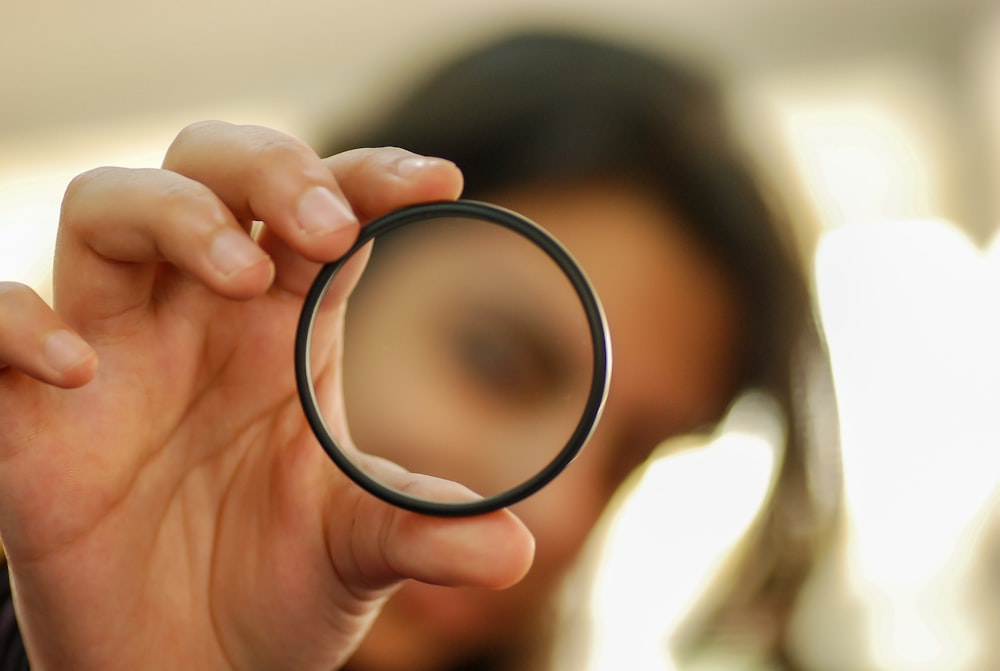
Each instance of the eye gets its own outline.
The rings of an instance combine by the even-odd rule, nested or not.
[[[451,341],[455,362],[470,384],[480,391],[498,401],[518,405],[540,402],[558,391],[564,379],[553,342],[530,329],[502,318],[479,318],[467,318],[455,327]]]

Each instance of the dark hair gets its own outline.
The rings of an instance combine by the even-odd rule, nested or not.
[[[783,621],[808,567],[824,523],[814,506],[811,469],[814,465],[794,397],[803,390],[796,382],[795,358],[804,344],[815,352],[824,352],[813,320],[807,281],[791,234],[770,203],[731,132],[720,96],[711,80],[691,68],[624,47],[582,37],[542,32],[519,35],[493,43],[444,67],[402,100],[387,116],[355,135],[340,135],[337,144],[325,147],[325,155],[356,146],[395,146],[453,160],[465,174],[466,196],[480,199],[515,185],[557,183],[606,178],[638,184],[661,200],[708,253],[716,257],[742,295],[748,311],[748,351],[741,386],[764,388],[782,404],[791,427],[777,487],[758,531],[758,542],[736,592],[705,621],[720,626],[754,610]]]

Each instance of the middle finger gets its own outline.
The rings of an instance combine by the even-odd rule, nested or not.
[[[163,163],[164,168],[181,174],[205,185],[220,198],[244,226],[255,220],[261,221],[298,254],[312,261],[323,262],[337,258],[349,248],[358,234],[359,222],[330,171],[306,144],[279,131],[256,126],[240,126],[214,121],[194,124],[182,130],[168,150]]]

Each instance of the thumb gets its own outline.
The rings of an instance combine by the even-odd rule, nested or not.
[[[437,517],[402,510],[359,490],[354,515],[345,516],[334,509],[328,517],[327,534],[328,549],[338,574],[352,587],[362,590],[380,590],[406,579],[444,586],[503,589],[518,583],[529,570],[534,556],[534,538],[524,524],[508,509],[470,517]],[[435,500],[467,500],[476,498],[475,494],[453,482],[391,469],[382,479],[390,486],[418,497],[426,496]]]

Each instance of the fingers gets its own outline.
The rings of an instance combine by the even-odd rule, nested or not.
[[[377,149],[356,149],[328,158],[325,162],[349,199],[355,211],[362,219],[367,220],[401,207],[415,203],[455,199],[461,194],[463,183],[461,172],[454,164],[443,159],[421,156],[402,149],[389,147]]]
[[[265,291],[273,279],[273,268],[269,259],[242,228],[223,202],[206,186],[170,171],[105,168],[87,172],[71,182],[64,199],[54,267],[54,297],[57,309],[72,323],[116,317],[149,304],[154,283],[161,273],[160,263],[165,261],[188,272],[216,292],[229,298],[245,299]]]
[[[397,208],[421,202],[455,199],[462,191],[462,176],[457,167],[448,161],[420,156],[399,148],[356,149],[327,159],[323,162],[361,221],[365,222]],[[347,249],[334,249],[335,254],[310,256],[291,244],[281,230],[275,231],[268,221],[268,227],[260,241],[262,246],[274,259],[277,269],[277,285],[299,295],[304,294],[318,271],[320,263],[339,258]]]
[[[359,504],[354,515],[343,515],[334,507],[328,517],[328,541],[332,558],[348,554],[337,567],[338,575],[364,588],[376,589],[407,578],[438,585],[503,589],[520,581],[530,568],[534,553],[534,539],[522,522],[507,509],[473,517],[445,518],[417,514],[395,508],[365,493],[359,493]],[[391,480],[390,486],[403,489],[416,496],[424,495],[435,500],[468,500],[475,495],[455,483],[388,469],[383,478]],[[344,543],[345,538],[351,538],[349,545]]]
[[[443,586],[503,589],[514,585],[525,576],[530,567],[534,552],[534,540],[522,523],[510,511],[501,511],[474,518],[440,519],[408,513],[396,514],[383,547],[386,563],[400,577]]]
[[[54,287],[57,308],[71,319],[97,319],[121,315],[150,304],[156,282],[162,278],[161,262],[167,262],[191,274],[222,297],[248,299],[268,289],[277,274],[277,285],[300,294],[306,291],[319,265],[344,255],[358,235],[359,222],[409,203],[455,198],[463,185],[458,169],[447,161],[420,157],[400,149],[371,149],[349,152],[323,161],[303,142],[271,129],[205,121],[182,130],[166,154],[163,170],[100,169],[78,177],[66,192],[58,245]],[[252,221],[266,224],[258,247],[247,234]]]
[[[93,349],[78,335],[67,328],[64,322],[28,287],[17,283],[0,282],[0,370],[8,366],[21,371],[43,382],[66,388],[81,386],[90,380],[96,371],[97,357]]]
[[[458,167],[445,160],[420,156],[398,148],[358,149],[322,161],[306,143],[280,132],[257,126],[240,126],[215,121],[197,123],[183,130],[168,150],[163,166],[209,187],[244,226],[254,220],[264,221],[268,231],[297,254],[315,262],[326,262],[341,257],[358,235],[359,222],[411,203],[457,198],[463,185]]]
[[[167,151],[163,166],[209,187],[244,226],[255,219],[261,221],[298,254],[314,261],[326,261],[340,257],[357,237],[359,222],[332,173],[306,144],[292,137],[271,129],[254,126],[240,126],[219,122],[203,122],[184,128]]]

